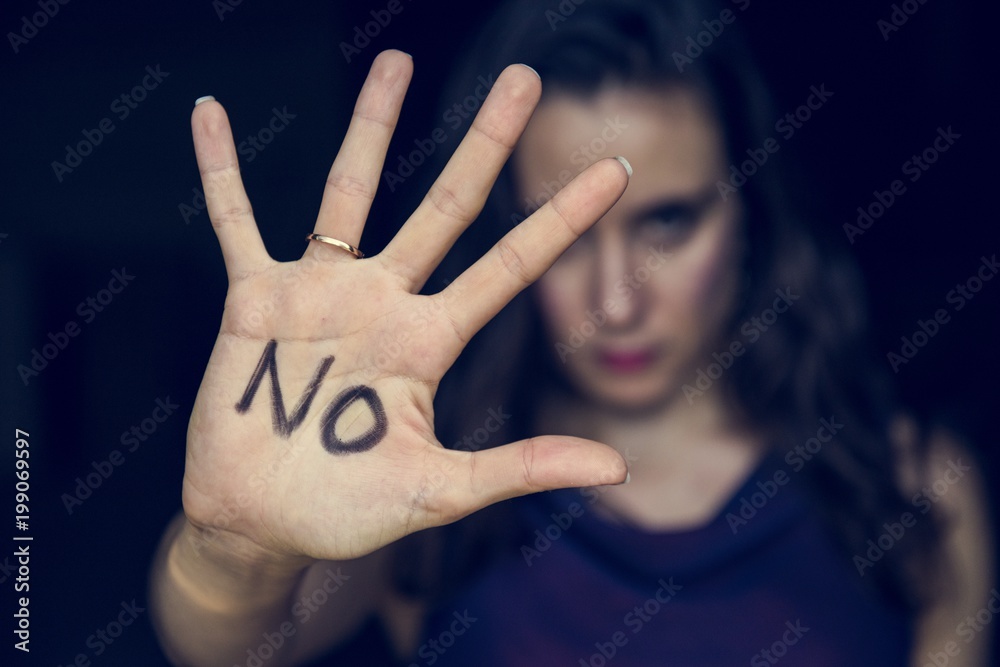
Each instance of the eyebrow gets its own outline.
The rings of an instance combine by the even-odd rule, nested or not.
[[[667,214],[691,213],[698,217],[711,205],[717,201],[720,197],[716,190],[714,185],[708,185],[704,190],[688,195],[670,197],[662,199],[640,210],[631,217],[635,222],[659,217],[671,217]]]

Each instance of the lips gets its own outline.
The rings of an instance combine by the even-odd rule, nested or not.
[[[655,360],[657,355],[654,348],[649,347],[629,350],[604,348],[597,351],[597,359],[600,365],[607,371],[618,374],[632,374],[641,372],[649,368]]]

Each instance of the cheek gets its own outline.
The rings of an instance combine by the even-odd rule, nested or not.
[[[579,306],[582,297],[580,289],[581,281],[574,279],[574,273],[557,266],[551,269],[534,284],[534,293],[540,314],[549,332],[555,336],[571,327],[573,318],[578,318]]]
[[[731,234],[720,234],[703,239],[685,250],[669,275],[665,275],[660,285],[664,302],[672,305],[670,315],[709,328],[719,327],[731,309],[737,288],[739,271],[736,245]]]

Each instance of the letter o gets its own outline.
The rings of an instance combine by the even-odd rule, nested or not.
[[[385,437],[388,427],[384,406],[375,390],[365,385],[358,385],[342,391],[328,408],[321,421],[321,435],[324,447],[330,454],[342,454],[363,452],[371,449]],[[375,423],[369,431],[349,441],[343,441],[336,435],[335,428],[340,416],[346,408],[358,400],[364,401],[372,414]]]

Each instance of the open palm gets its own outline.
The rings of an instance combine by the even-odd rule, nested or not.
[[[453,521],[500,499],[547,489],[622,482],[626,464],[611,447],[575,438],[546,435],[475,453],[446,450],[434,436],[432,403],[439,381],[473,335],[520,291],[541,275],[569,245],[617,201],[628,182],[627,170],[614,159],[595,163],[437,295],[417,293],[453,243],[476,216],[540,97],[541,84],[530,68],[512,65],[502,73],[464,140],[419,207],[381,254],[359,260],[342,248],[312,241],[298,262],[276,263],[265,251],[239,174],[237,156],[225,110],[214,100],[196,106],[192,119],[195,147],[210,217],[221,245],[230,280],[221,328],[190,421],[184,488],[185,513],[209,538],[222,532],[274,554],[329,559],[358,557],[416,530]],[[413,67],[407,55],[391,51],[378,55],[358,99],[348,132],[328,177],[315,231],[357,247]]]

